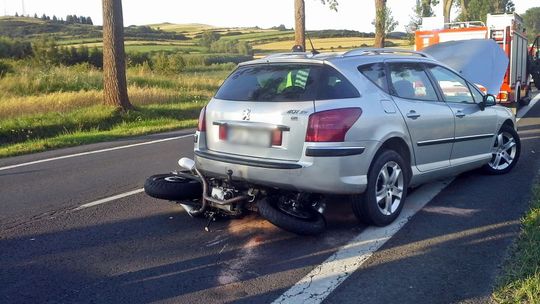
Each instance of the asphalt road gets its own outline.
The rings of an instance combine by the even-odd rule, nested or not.
[[[254,214],[238,220],[215,222],[211,232],[204,232],[205,219],[190,219],[177,205],[149,198],[143,192],[93,207],[75,210],[80,205],[140,188],[147,176],[173,170],[179,157],[192,155],[192,137],[62,159],[3,170],[2,167],[48,158],[157,140],[191,133],[184,131],[86,146],[0,160],[0,303],[137,303],[160,302],[181,303],[272,302],[316,267],[366,228],[356,222],[346,201],[339,197],[330,198],[333,207],[328,213],[329,231],[319,237],[299,237],[279,230]],[[520,162],[510,174],[505,176],[487,176],[475,171],[461,175],[439,194],[325,300],[330,303],[426,303],[487,302],[497,273],[511,242],[519,231],[519,219],[526,208],[532,183],[540,168],[540,102],[519,123],[523,148]]]

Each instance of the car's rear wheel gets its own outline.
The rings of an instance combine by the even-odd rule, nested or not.
[[[351,197],[353,211],[357,218],[366,224],[370,224],[378,226],[385,226],[393,222],[399,215],[402,209],[407,193],[407,188],[409,181],[408,167],[402,156],[398,153],[392,150],[386,150],[377,155],[368,173],[368,183],[366,191],[361,195],[355,195]]]
[[[521,149],[521,145],[519,136],[515,129],[509,125],[503,125],[496,138],[492,151],[492,158],[488,164],[483,167],[484,171],[490,174],[504,174],[512,170],[519,158]]]
[[[269,196],[263,198],[257,202],[259,212],[263,217],[276,226],[293,233],[301,235],[316,235],[325,231],[326,227],[326,222],[323,215],[308,206],[299,206],[293,203],[287,202],[283,197],[273,196]]]

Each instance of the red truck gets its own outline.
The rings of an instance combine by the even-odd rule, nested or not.
[[[509,60],[508,66],[503,83],[497,96],[498,102],[507,106],[516,107],[526,105],[530,102],[531,80],[530,74],[532,58],[529,54],[528,43],[522,17],[515,13],[511,14],[500,14],[494,15],[488,14],[486,23],[479,21],[447,23],[436,23],[436,17],[424,18],[424,22],[425,26],[415,32],[415,50],[421,50],[428,46],[435,44],[449,41],[475,39],[492,39],[497,42],[507,55]]]

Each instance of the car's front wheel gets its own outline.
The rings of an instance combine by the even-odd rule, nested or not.
[[[356,195],[352,196],[352,205],[355,215],[364,223],[379,226],[385,226],[393,222],[399,215],[402,209],[407,193],[407,189],[409,181],[408,167],[402,156],[398,153],[392,150],[386,150],[376,156],[368,174],[368,183],[366,191],[363,195]]]
[[[518,160],[520,155],[521,147],[520,139],[518,134],[514,128],[508,125],[503,125],[503,126],[498,133],[492,151],[492,158],[488,164],[483,167],[484,171],[490,174],[504,174],[510,171],[514,167]]]

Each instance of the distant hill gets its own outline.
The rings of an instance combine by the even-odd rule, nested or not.
[[[97,39],[102,37],[102,27],[85,24],[69,24],[33,18],[23,17],[0,17],[0,35],[12,38],[25,39],[34,39],[45,36],[52,37],[61,42],[65,40]],[[149,41],[172,40],[185,40],[189,38],[180,33],[164,31],[148,26],[130,26],[125,29],[125,34],[126,40],[142,40]]]
[[[228,28],[196,23],[184,24],[175,24],[167,22],[142,26],[129,26],[125,28],[126,51],[131,52],[147,53],[158,52],[180,52],[186,54],[198,54],[208,52],[208,48],[201,45],[200,39],[205,31],[212,31],[218,34],[222,43],[233,42],[247,43],[252,46],[256,54],[280,51],[288,51],[294,43],[294,31],[283,27],[276,27],[269,29],[263,29],[256,27],[240,27]],[[32,40],[42,37],[53,38],[59,45],[79,47],[84,46],[101,48],[102,27],[86,24],[69,24],[55,21],[24,17],[0,17],[0,36],[6,36],[20,40]],[[374,33],[348,30],[320,30],[308,32],[309,37],[314,40],[316,47],[322,50],[341,50],[372,45]],[[394,32],[388,35],[394,41],[389,41],[389,44],[407,47],[406,33]]]
[[[66,38],[80,37],[81,38],[93,38],[101,36],[101,27],[92,25],[74,24],[63,24],[51,21],[45,21],[40,19],[24,17],[0,17],[0,35],[7,36],[12,38],[33,39],[45,35],[53,35],[59,39]]]

